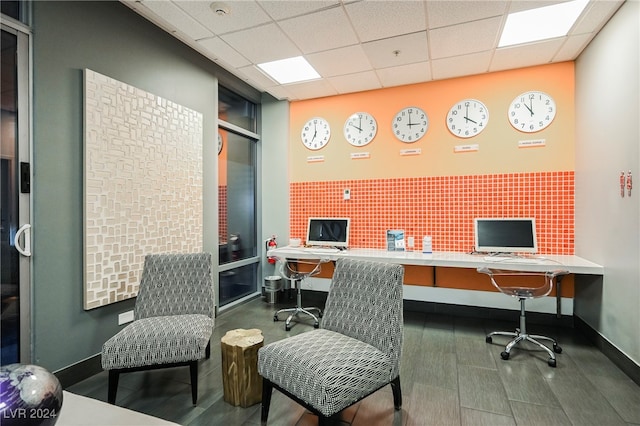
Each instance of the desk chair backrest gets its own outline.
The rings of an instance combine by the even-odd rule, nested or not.
[[[389,355],[395,366],[391,378],[397,377],[399,370],[399,362],[401,354],[403,334],[403,281],[404,269],[401,265],[342,258],[337,260],[321,324],[321,328],[337,332],[367,343]]]
[[[136,320],[149,317],[189,314],[204,314],[214,319],[214,297],[211,270],[211,253],[197,253],[195,254],[155,254],[146,256],[138,294],[134,310],[134,315]]]

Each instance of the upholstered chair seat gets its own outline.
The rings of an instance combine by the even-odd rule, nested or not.
[[[109,371],[108,403],[115,404],[119,375],[123,373],[152,369],[182,366],[190,366],[193,405],[197,400],[197,382],[198,360],[210,357],[210,339],[214,325],[214,297],[211,270],[211,255],[207,252],[193,254],[158,254],[146,256],[138,293],[134,309],[134,321],[125,327],[103,344],[101,361],[103,369]]]
[[[318,415],[320,425],[333,419],[339,412],[385,386],[391,384],[395,408],[399,411],[402,401],[399,372],[403,337],[403,303],[402,299],[403,267],[399,265],[353,259],[340,258],[337,262],[328,296],[324,315],[319,329],[303,333],[268,344],[258,351],[258,371],[263,378],[263,391],[261,421],[264,425],[267,421],[272,391],[275,388]]]

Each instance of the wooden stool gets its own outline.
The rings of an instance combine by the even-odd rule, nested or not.
[[[224,400],[235,406],[248,407],[257,403],[261,402],[262,392],[262,379],[258,373],[257,368],[258,351],[264,344],[264,338],[260,329],[238,329],[229,331],[221,338],[222,370]]]

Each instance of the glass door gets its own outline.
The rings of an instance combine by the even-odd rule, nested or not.
[[[0,205],[1,321],[1,365],[19,362],[30,362],[30,323],[29,319],[30,259],[30,179],[29,150],[29,90],[28,35],[18,30],[2,24],[1,37],[1,131],[0,160]]]

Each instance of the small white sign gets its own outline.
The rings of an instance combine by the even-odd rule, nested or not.
[[[470,144],[466,145],[458,145],[454,147],[454,151],[455,153],[468,152],[474,152],[479,150],[479,145],[477,144]]]
[[[319,162],[324,162],[324,156],[322,155],[318,155],[316,156],[309,156],[307,157],[307,161],[308,163]]]
[[[370,158],[370,153],[368,152],[360,152],[356,153],[351,153],[350,155],[351,159],[366,159]]]
[[[536,140],[524,140],[518,141],[518,147],[520,148],[537,147],[546,146],[546,139],[540,139]]]
[[[421,149],[419,148],[415,148],[413,149],[404,149],[400,150],[400,155],[403,156],[420,155],[421,153]]]

